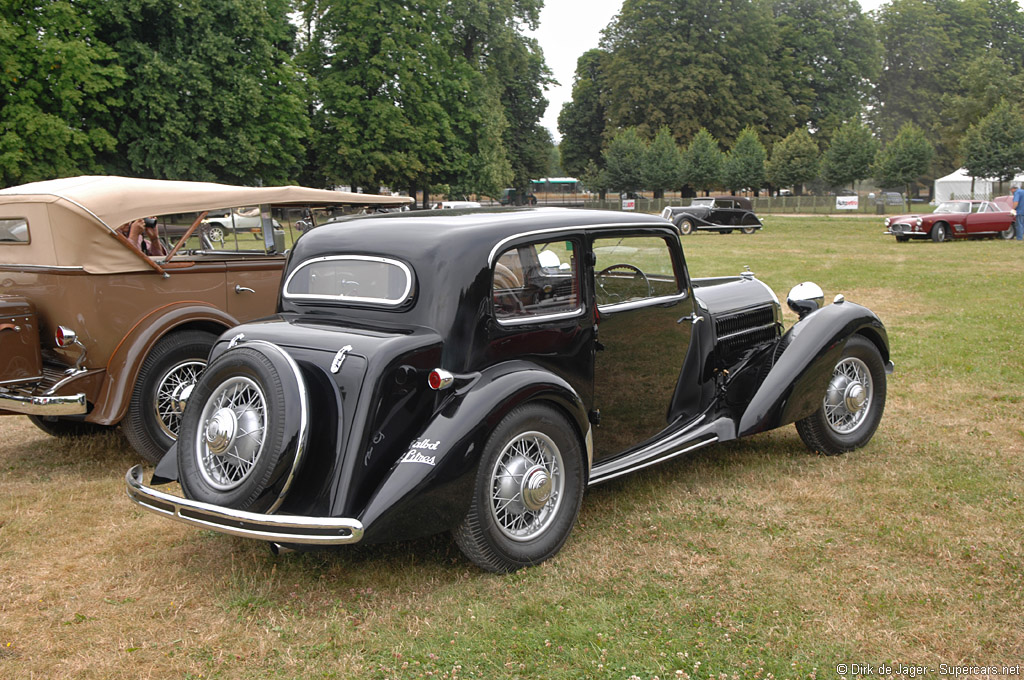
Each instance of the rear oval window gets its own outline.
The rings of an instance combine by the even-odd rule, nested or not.
[[[301,264],[289,275],[284,288],[284,298],[330,301],[346,303],[398,306],[410,298],[413,288],[412,272],[408,265],[397,260],[368,256],[327,256],[306,261]]]

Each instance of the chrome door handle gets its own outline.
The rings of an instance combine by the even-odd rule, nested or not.
[[[704,320],[704,316],[698,316],[695,312],[688,316],[684,316],[677,320],[677,324],[681,323],[685,321],[689,321],[694,327],[700,322]]]
[[[246,287],[236,284],[234,289],[236,294],[239,294],[245,292],[251,293],[255,293],[254,289]]]

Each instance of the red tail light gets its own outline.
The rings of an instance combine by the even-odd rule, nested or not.
[[[63,326],[58,326],[55,336],[55,342],[57,346],[62,348],[67,347],[75,343],[77,339],[77,335],[75,331]]]
[[[428,377],[428,384],[431,389],[436,390],[446,389],[451,386],[454,380],[454,376],[450,373],[442,369],[437,368],[431,371]]]

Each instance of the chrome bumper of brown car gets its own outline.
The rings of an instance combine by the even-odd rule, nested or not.
[[[361,540],[363,533],[363,526],[358,520],[346,518],[329,518],[289,515],[271,515],[246,512],[191,500],[158,491],[143,484],[143,470],[141,464],[131,468],[125,476],[127,493],[130,499],[145,509],[160,515],[196,526],[232,535],[269,541],[276,543],[325,546],[355,543]]]
[[[28,415],[47,416],[77,415],[86,413],[87,409],[85,394],[50,396],[23,394],[5,391],[0,391],[0,410]]]

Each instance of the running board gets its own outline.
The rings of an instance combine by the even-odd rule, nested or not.
[[[635,451],[594,466],[587,486],[593,486],[696,450],[717,442],[735,439],[735,422],[728,418],[721,418],[701,427],[687,429],[681,432],[674,432]]]

